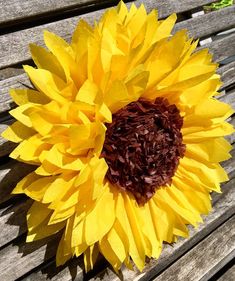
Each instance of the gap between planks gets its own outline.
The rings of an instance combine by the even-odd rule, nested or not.
[[[84,12],[84,10],[87,11],[96,9],[97,11],[101,7],[113,5],[117,5],[119,1],[117,0],[98,0],[100,1],[92,0],[64,0],[50,1],[30,0],[32,1],[24,0],[10,0],[6,1],[4,0],[0,0],[0,4],[2,13],[0,20],[0,30],[3,29],[4,31],[9,29],[9,27],[19,30],[21,27],[25,28],[25,25],[30,24],[32,27],[32,24],[36,25],[43,20],[51,21],[55,21],[58,16],[61,18],[66,16],[67,17]]]

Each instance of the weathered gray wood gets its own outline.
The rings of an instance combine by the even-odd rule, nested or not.
[[[225,137],[227,140],[228,141],[231,143],[234,143],[235,141],[235,133],[233,133],[230,135]],[[233,115],[231,121],[230,122],[233,126],[235,129],[235,115]]]
[[[42,37],[44,28],[56,33],[66,40],[70,40],[71,34],[80,18],[86,19],[89,23],[93,23],[95,18],[97,20],[104,11],[103,9],[98,11],[67,19],[22,30],[0,36],[0,68],[4,68],[13,64],[20,63],[31,58],[28,49],[28,43],[35,43],[39,45],[43,45]],[[235,6],[225,8],[218,11],[207,14],[185,21],[178,23],[175,30],[183,28],[188,28],[191,35],[195,37],[200,37],[208,35],[214,32],[222,30],[231,27],[235,24],[235,18],[234,16]],[[154,2],[150,0],[149,1],[147,6],[155,7]]]
[[[190,228],[191,234],[191,239],[182,239],[172,247],[166,244],[159,262],[153,261],[146,265],[146,268],[143,274],[147,274],[146,277],[148,279],[149,270],[156,270],[155,265],[157,264],[157,271],[160,263],[160,268],[165,267],[170,263],[170,259],[175,258],[176,260],[178,256],[194,245],[205,236],[223,222],[235,212],[233,204],[233,198],[235,195],[235,190],[231,187],[235,184],[235,179],[234,179],[224,185],[222,189],[224,193],[220,194],[212,194],[214,207],[212,213],[205,218],[205,223],[201,225],[196,229]],[[30,265],[16,273],[16,271],[7,270],[7,272],[0,272],[0,278],[9,278],[5,280],[13,280],[18,277],[42,263],[43,259],[42,259],[45,248],[43,247],[36,250],[38,252],[39,258],[35,255],[31,255],[27,258],[30,259]],[[50,274],[55,271],[54,264],[48,264],[43,271],[38,271],[28,276],[27,280],[46,280],[48,274]],[[9,259],[12,259],[12,254],[17,261],[16,249],[18,244],[11,247],[8,246],[0,252],[0,256],[6,255],[6,262],[9,262]],[[70,265],[70,271],[76,271],[77,276],[77,280],[83,280],[82,263],[80,260]],[[62,268],[52,280],[70,280],[71,276],[68,268]],[[125,279],[123,280],[128,280],[133,277],[140,279],[142,275],[136,271],[132,272],[125,269],[123,272]],[[10,238],[8,233],[5,237],[5,243],[8,243],[18,235],[18,230],[16,226],[12,229],[8,228],[12,235]],[[24,203],[27,205],[22,205],[22,202],[18,208],[18,210],[20,219],[17,220],[17,212],[15,215],[14,221],[18,221],[21,224],[20,220],[28,206],[29,203]],[[114,280],[110,278],[110,273],[113,279],[118,281],[118,277],[108,268],[104,274],[108,274],[107,280]],[[227,168],[228,160],[225,164],[226,169],[234,169],[229,173],[231,173],[235,170],[234,159]],[[15,207],[13,207],[6,214],[4,220],[10,220],[10,216]],[[14,264],[15,268],[21,267],[20,261]],[[19,242],[22,248],[25,242]],[[23,266],[27,260],[23,259]],[[50,247],[50,253],[54,251]],[[20,233],[24,232],[22,227]],[[0,219],[0,228],[2,225]],[[99,280],[99,274],[98,276],[96,280]],[[25,229],[25,224],[23,222],[24,227]],[[1,257],[0,262],[1,264]]]
[[[223,275],[219,277],[220,278],[216,280],[219,281],[234,281],[235,279],[235,264],[231,266]]]
[[[69,0],[45,1],[33,0],[31,1],[23,0],[19,2],[18,0],[8,0],[10,1],[1,0],[0,5],[3,12],[2,12],[0,20],[0,27],[9,25],[9,23],[16,23],[20,21],[25,21],[34,17],[40,18],[41,17],[50,16],[58,13],[63,14],[69,11],[73,10],[78,10],[85,7],[89,8],[93,8],[98,4],[108,4],[112,3],[114,4],[118,3],[118,0],[102,0],[98,2],[93,0]],[[174,1],[170,0],[166,0],[155,3],[155,7],[160,10],[160,17],[165,17],[171,13],[176,12],[182,12],[211,3],[217,0],[182,0]],[[149,1],[145,1],[148,9],[152,9],[152,5]]]
[[[26,74],[25,73],[0,81],[0,88],[1,92],[0,99],[0,112],[3,112],[8,110],[12,108],[13,104],[12,105],[12,100],[9,94],[9,89],[14,88],[25,88],[24,84],[25,85],[30,86],[30,83],[28,78]]]
[[[19,75],[24,73],[24,71],[21,65],[20,67],[16,68],[18,67],[9,67],[2,69],[0,69],[0,81],[6,79],[10,78],[11,77]]]
[[[178,23],[175,28],[175,31],[185,28],[187,28],[189,32],[190,35],[196,38],[204,37],[214,33],[217,33],[222,30],[231,28],[234,26],[235,22],[235,5],[233,5],[233,6],[218,10],[219,11],[212,12]]]
[[[49,17],[59,13],[62,14],[66,12],[71,11],[78,10],[85,7],[94,7],[98,4],[102,4],[107,3],[107,0],[93,1],[95,0],[59,0],[55,1],[51,0],[44,1],[34,0],[29,1],[25,0],[20,1],[16,0],[10,0],[6,1],[2,0],[0,2],[1,10],[0,27],[7,26],[12,23],[16,24],[19,22],[21,23],[30,20],[35,17]],[[118,0],[110,0],[109,2],[117,4]]]
[[[235,61],[232,62],[223,66],[218,69],[218,74],[222,75],[221,76],[222,82],[223,80],[223,85],[222,85],[221,89],[223,89],[232,84],[235,83]]]
[[[213,56],[213,57],[215,61],[220,62],[225,59],[231,56],[235,55],[235,32],[221,39],[216,40],[211,43],[203,45],[203,46],[198,48],[198,50],[206,48],[209,48],[211,54],[212,52]]]
[[[222,96],[221,95],[220,100],[231,105],[234,110],[235,108],[235,89],[233,89],[227,92]]]
[[[168,268],[153,281],[178,281],[182,280],[193,281],[204,281],[208,280],[219,270],[228,262],[235,256],[235,215],[232,218],[228,220],[201,242],[188,252],[181,258]]]
[[[203,6],[217,1],[215,0],[196,0],[198,1],[192,0],[179,0],[175,1],[171,0],[157,1],[151,1],[142,0],[142,1],[145,5],[147,7],[148,11],[153,10],[151,9],[156,8],[159,10],[158,15],[159,13],[159,18],[164,18],[173,13],[180,13],[194,9],[200,7],[202,8]],[[149,1],[151,4],[154,3],[150,7]]]
[[[44,281],[48,280],[53,281],[72,281],[70,280],[80,281],[84,280],[84,274],[83,267],[84,269],[82,258],[77,258],[70,261],[68,266],[64,266],[56,269],[56,265],[54,260],[41,268],[40,271],[36,271],[22,279],[24,281]]]
[[[22,242],[17,241],[13,244],[6,247],[1,250],[0,261],[1,269],[0,276],[0,280],[8,281],[12,281],[22,276],[34,268],[38,266],[44,262],[44,260],[47,260],[54,256],[55,252],[55,239],[50,238],[50,243],[47,238],[47,240],[41,240],[33,243],[33,245],[29,243],[25,243],[25,241],[20,241]]]

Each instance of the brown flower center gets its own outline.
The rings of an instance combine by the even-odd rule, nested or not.
[[[139,204],[144,204],[153,196],[157,188],[163,186],[170,185],[179,163],[179,159],[184,156],[185,146],[182,142],[182,135],[180,131],[183,124],[183,118],[180,116],[179,111],[175,105],[170,105],[167,99],[161,98],[157,98],[154,103],[148,101],[140,100],[129,104],[114,114],[111,124],[106,124],[107,128],[105,140],[101,156],[104,157],[109,167],[106,177],[111,183],[117,185],[120,189],[131,192],[134,196]]]

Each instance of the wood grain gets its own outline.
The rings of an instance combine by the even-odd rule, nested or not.
[[[235,25],[235,5],[229,7],[221,9],[217,11],[206,14],[187,20],[178,23],[175,27],[175,31],[186,28],[189,32],[190,35],[196,38],[199,38],[209,36],[210,34],[217,33],[220,31],[231,28]]]
[[[154,279],[154,281],[179,281],[183,280],[192,281],[204,281],[208,280],[227,263],[233,258],[235,257],[235,215],[231,218],[214,231],[207,237],[201,242],[188,252],[171,266],[164,271],[161,275]]]
[[[223,102],[230,104],[235,111],[235,89],[231,89],[233,90],[227,91],[222,97],[221,95],[220,100],[223,100]]]
[[[57,1],[49,0],[46,1],[34,0],[29,1],[25,0],[20,1],[18,0],[10,0],[6,1],[4,0],[0,0],[1,12],[2,10],[0,21],[0,27],[8,27],[11,25],[24,22],[31,21],[35,18],[43,18],[47,17],[48,18],[52,17],[56,14],[62,15],[67,12],[72,11],[78,11],[85,8],[94,8],[99,5],[104,4],[116,4],[120,1],[116,0],[101,0],[97,1],[93,0],[55,0]]]
[[[227,64],[223,66],[218,69],[218,74],[222,75],[221,76],[222,82],[223,80],[223,84],[221,88],[222,90],[230,85],[235,83],[235,61],[232,62]]]
[[[227,58],[235,55],[235,32],[231,34],[230,34],[227,36],[217,40],[216,39],[212,43],[203,45],[203,46],[198,48],[198,50],[204,49],[205,48],[209,48],[210,53],[214,54],[213,55],[213,59],[217,62],[220,62],[225,59]]]
[[[2,249],[1,250],[0,261],[1,269],[0,276],[0,280],[11,281],[15,280],[41,264],[46,260],[52,258],[55,254],[55,238],[50,238],[50,241],[48,243],[48,239],[41,240],[33,243],[26,243],[24,238],[22,241],[15,241],[15,243],[8,246]]]
[[[87,20],[91,24],[103,14],[104,10],[98,10],[100,11],[93,12],[79,16],[58,21],[10,33],[0,36],[0,68],[4,68],[13,64],[20,63],[31,58],[30,57],[28,47],[29,43],[34,43],[39,45],[43,45],[43,30],[45,29],[54,32],[66,40],[70,40],[71,34],[80,18]],[[234,18],[235,5],[218,11],[209,13],[189,20],[178,23],[175,30],[178,30],[182,28],[189,28],[190,34],[196,38],[208,35],[214,32],[228,28],[235,24],[235,16]],[[148,0],[148,4],[147,1],[145,6],[155,8],[154,1]]]
[[[18,0],[0,0],[0,5],[3,12],[0,19],[0,27],[7,26],[18,23],[20,21],[21,23],[30,20],[45,17],[49,18],[56,14],[60,13],[62,15],[70,11],[78,11],[85,8],[90,9],[90,8],[94,9],[97,5],[106,4],[117,4],[120,0],[100,0],[99,2],[94,0],[60,0],[54,1],[50,0],[48,1],[30,0],[32,1],[23,0],[19,2]],[[171,13],[176,12],[182,12],[211,3],[217,0],[180,0],[176,1],[168,0],[156,2],[153,8],[157,8],[160,10],[159,15],[161,17],[165,17]],[[148,9],[153,9],[152,1],[143,1]],[[136,2],[140,3],[140,1],[134,1]]]

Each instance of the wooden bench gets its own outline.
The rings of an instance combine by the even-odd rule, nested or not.
[[[235,192],[233,187],[235,183],[235,149],[232,153],[233,157],[223,164],[230,177],[230,181],[222,186],[223,194],[212,194],[213,202],[213,210],[204,220],[197,230],[190,227],[190,239],[181,239],[174,245],[166,244],[159,260],[149,260],[143,272],[131,271],[124,268],[119,275],[115,274],[104,259],[100,258],[92,272],[85,274],[82,258],[73,259],[64,266],[55,268],[55,251],[58,238],[56,237],[35,243],[25,244],[26,230],[26,212],[33,202],[24,196],[14,196],[10,194],[16,183],[33,168],[32,167],[12,160],[7,156],[15,146],[0,137],[0,274],[0,281],[21,280],[109,280],[155,280],[160,281],[195,280],[235,280],[235,268],[233,264],[235,255],[235,208],[234,204]],[[28,48],[28,44],[33,42],[43,46],[42,29],[48,29],[69,40],[72,33],[79,19],[83,18],[91,23],[103,13],[104,9],[117,3],[119,1],[109,0],[58,0],[54,1],[24,0],[1,0],[0,34],[0,131],[4,130],[13,121],[7,111],[15,106],[8,93],[9,88],[18,88],[28,84],[28,80],[21,67],[22,63],[32,64]],[[220,10],[207,13],[203,13],[203,6],[216,1],[210,0],[144,0],[145,5],[148,11],[157,8],[161,19],[175,11],[178,15],[178,22],[174,30],[187,28],[192,36],[201,39],[198,48],[208,47],[214,58],[220,65],[218,72],[222,75],[223,84],[219,99],[231,104],[235,109],[235,29],[235,5]],[[228,138],[233,145],[235,139],[235,134]],[[229,122],[235,124],[234,116]],[[138,5],[141,1],[135,1]]]

